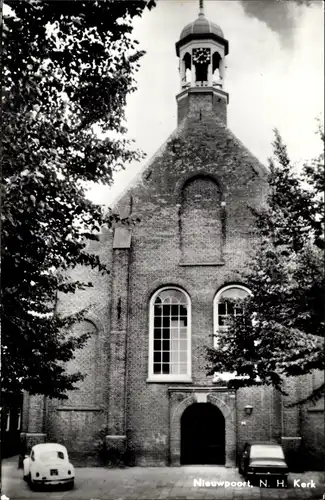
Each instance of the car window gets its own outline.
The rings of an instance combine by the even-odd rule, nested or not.
[[[50,461],[53,460],[60,459],[64,460],[65,459],[65,455],[62,451],[54,450],[49,450],[40,453],[40,460],[44,462]]]
[[[34,461],[35,459],[35,455],[33,450],[31,453],[31,460]]]
[[[281,447],[277,445],[252,445],[251,448],[250,458],[265,458],[284,459],[284,456],[283,451]]]

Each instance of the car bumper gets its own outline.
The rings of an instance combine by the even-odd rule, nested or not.
[[[70,477],[68,478],[50,479],[33,479],[33,483],[37,485],[38,484],[49,484],[53,485],[60,484],[66,484],[70,482],[74,481],[74,477]]]
[[[288,473],[284,472],[283,473],[279,472],[275,473],[259,472],[247,472],[247,476],[250,477],[261,477],[276,478],[283,477],[281,478],[286,478],[288,477]]]

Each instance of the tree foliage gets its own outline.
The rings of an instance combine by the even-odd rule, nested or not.
[[[3,388],[12,391],[27,390],[31,393],[41,393],[57,397],[65,397],[65,391],[73,388],[75,382],[83,378],[79,372],[68,376],[63,364],[71,358],[75,349],[83,345],[88,335],[76,339],[69,334],[72,323],[82,318],[83,310],[73,316],[63,318],[53,313],[57,292],[71,293],[90,284],[70,281],[62,277],[68,269],[80,264],[107,271],[97,256],[87,253],[85,241],[97,239],[100,226],[105,221],[109,226],[115,219],[114,214],[104,217],[102,208],[87,199],[85,186],[89,181],[111,185],[113,172],[131,160],[139,158],[139,154],[125,138],[124,111],[127,95],[135,89],[134,76],[143,53],[132,38],[132,19],[155,4],[143,0],[120,2],[109,0],[73,0],[56,2],[44,0],[6,1],[3,28],[2,131],[3,135],[2,226],[2,358]]]
[[[220,372],[234,373],[227,384],[235,388],[260,384],[272,385],[285,394],[284,382],[287,377],[307,374],[316,369],[323,370],[325,366],[324,345],[324,230],[324,151],[312,161],[306,163],[300,176],[296,172],[278,131],[275,131],[274,152],[269,162],[269,189],[266,206],[260,212],[254,212],[256,217],[256,238],[255,251],[243,275],[243,281],[253,294],[245,300],[243,315],[231,320],[227,332],[218,332],[218,348],[208,349],[209,373]],[[323,387],[318,387],[307,399],[314,400],[323,395]],[[320,130],[321,138],[324,144],[324,133]]]

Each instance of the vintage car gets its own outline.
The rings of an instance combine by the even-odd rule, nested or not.
[[[253,484],[260,486],[270,487],[271,485],[277,487],[287,487],[288,472],[289,473],[282,446],[277,443],[269,442],[252,442],[245,444],[239,463],[239,470],[244,476],[248,480]]]
[[[38,485],[53,485],[66,484],[68,488],[72,489],[74,485],[75,472],[73,466],[69,461],[67,450],[64,446],[56,443],[46,443],[33,446],[29,456],[26,456],[23,462],[23,468],[24,480],[27,480],[32,489]]]

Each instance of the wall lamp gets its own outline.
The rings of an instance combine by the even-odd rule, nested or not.
[[[245,414],[248,416],[250,416],[251,415],[253,410],[253,406],[249,405],[246,405],[244,409],[245,410]]]

